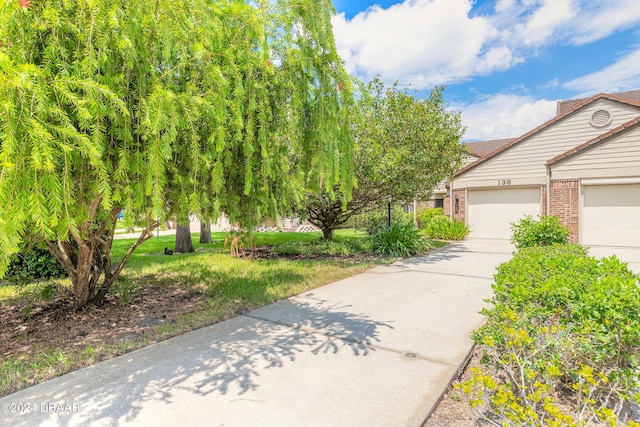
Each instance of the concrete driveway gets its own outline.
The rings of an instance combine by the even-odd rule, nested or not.
[[[495,267],[511,257],[512,248],[507,242],[471,240],[434,251],[426,256],[375,268],[363,274],[349,278],[212,326],[198,330],[69,374],[0,399],[0,426],[56,426],[60,425],[123,426],[249,426],[418,426],[423,422],[473,347],[468,334],[484,322],[478,313],[491,293],[490,285]]]

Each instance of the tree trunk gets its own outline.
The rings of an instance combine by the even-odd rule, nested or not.
[[[195,251],[191,236],[189,222],[185,225],[178,224],[176,228],[176,241],[175,245],[174,252],[185,253],[191,253]]]
[[[327,228],[322,228],[323,235],[323,239],[328,241],[332,241],[333,239],[334,229],[331,227],[325,227]]]
[[[200,226],[200,238],[199,242],[205,244],[207,244],[212,243],[211,226],[211,224],[209,220],[205,220],[207,221],[201,221]]]
[[[122,270],[137,247],[152,237],[154,229],[160,225],[157,221],[152,221],[148,218],[146,227],[138,238],[136,242],[131,245],[116,268],[112,271],[111,256],[111,251],[114,233],[114,226],[119,208],[114,208],[111,213],[111,219],[101,223],[96,230],[94,221],[83,224],[87,237],[83,239],[70,233],[68,241],[45,242],[48,248],[65,269],[71,279],[74,297],[74,311],[80,311],[90,304],[100,305],[108,292],[119,276]],[[102,277],[102,283],[98,283]]]
[[[76,311],[86,307],[89,303],[93,302],[97,294],[96,285],[103,270],[103,266],[95,263],[94,251],[96,250],[94,243],[90,241],[79,247],[77,254],[76,274],[71,275],[72,283],[74,291],[75,301],[74,308]]]

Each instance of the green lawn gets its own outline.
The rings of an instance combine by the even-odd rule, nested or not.
[[[224,304],[228,301],[241,300],[246,309],[268,304],[351,275],[361,272],[384,260],[358,259],[332,260],[290,260],[284,259],[272,260],[240,258],[231,257],[223,248],[226,233],[212,233],[214,244],[198,244],[199,235],[194,233],[193,239],[196,252],[191,254],[177,254],[168,256],[163,253],[165,247],[173,248],[174,236],[155,237],[144,243],[132,256],[123,274],[123,283],[134,282],[140,285],[189,287],[207,296],[208,304]],[[256,233],[256,246],[275,246],[299,243],[301,247],[316,246],[321,233]],[[115,240],[113,251],[114,260],[120,258],[132,241],[128,240]],[[336,242],[365,240],[365,236],[346,231],[336,235]]]

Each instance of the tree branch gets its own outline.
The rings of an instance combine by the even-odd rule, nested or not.
[[[108,290],[108,289],[117,278],[128,261],[130,257],[136,249],[139,246],[148,240],[153,237],[153,231],[160,225],[159,221],[150,221],[150,215],[148,215],[147,223],[147,227],[143,230],[141,234],[136,241],[128,250],[116,268],[112,273],[108,273],[109,277],[105,279],[104,287]],[[107,273],[105,270],[105,276]]]
[[[76,269],[71,260],[66,253],[63,248],[60,241],[56,246],[53,242],[47,240],[45,243],[49,250],[60,263],[63,267],[69,276],[75,276],[77,273]]]

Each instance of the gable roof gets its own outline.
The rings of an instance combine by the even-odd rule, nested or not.
[[[508,138],[506,139],[501,139],[485,141],[468,143],[465,144],[469,150],[471,155],[481,158],[485,157],[494,151],[509,143],[515,139],[513,138]]]
[[[552,165],[556,163],[567,159],[585,151],[608,140],[613,137],[618,135],[639,125],[640,125],[640,117],[637,117],[629,121],[616,128],[594,138],[563,153],[547,161],[547,165]]]
[[[557,111],[556,115],[561,115],[565,113],[574,109],[575,107],[589,98],[581,98],[577,99],[562,101],[557,102]],[[640,90],[631,90],[633,91],[628,91],[611,94],[623,99],[631,101],[640,101]]]
[[[556,116],[546,122],[515,139],[490,153],[486,156],[479,159],[463,167],[453,174],[458,176],[482,164],[488,160],[516,145],[556,123],[589,104],[602,99],[606,99],[640,108],[640,97],[636,101],[632,96],[622,97],[618,94],[611,94],[601,93],[589,98],[579,99],[577,103],[572,103],[572,108],[567,110],[563,113]],[[640,96],[640,91],[629,91],[632,92],[639,92]],[[603,135],[607,135],[608,132]]]

